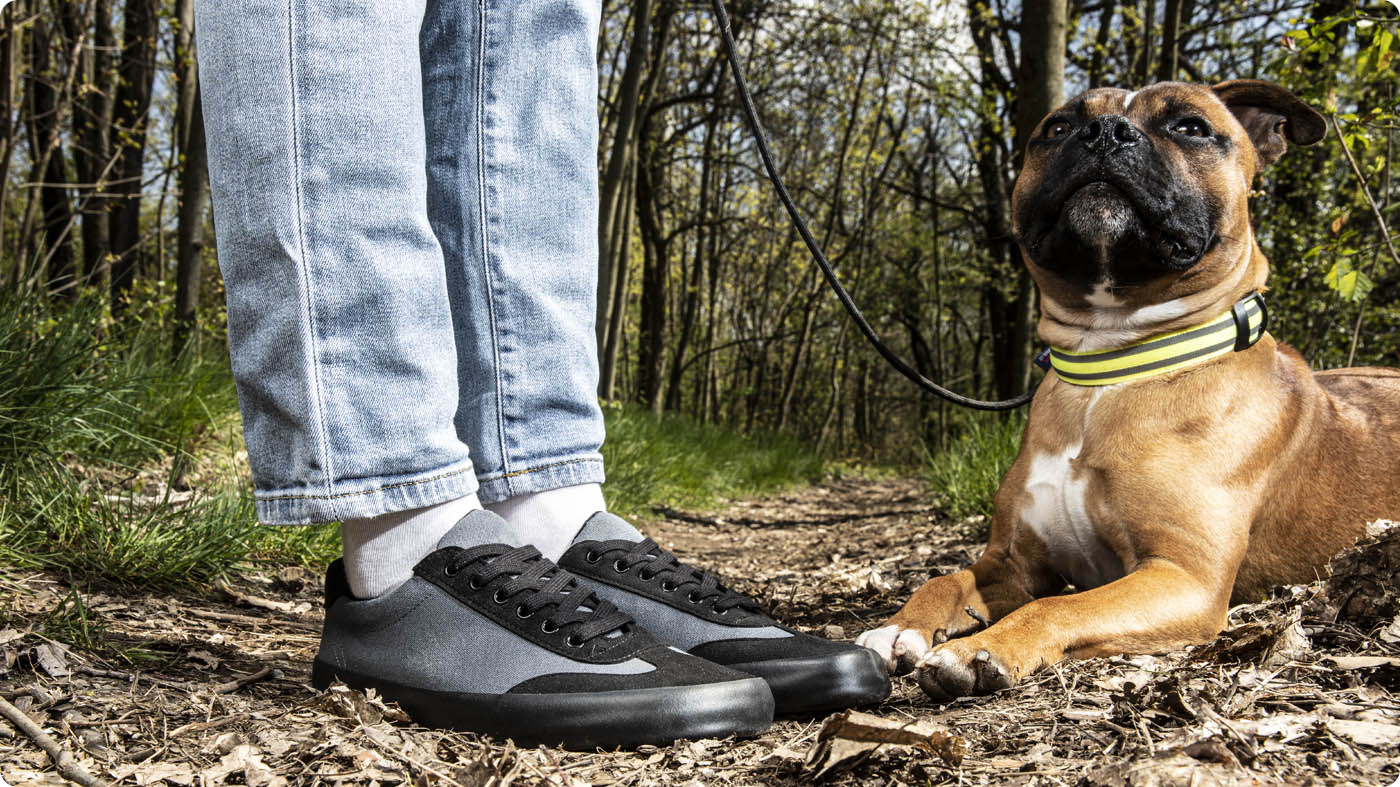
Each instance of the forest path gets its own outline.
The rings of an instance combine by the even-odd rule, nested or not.
[[[319,578],[300,568],[248,574],[205,594],[152,594],[97,587],[83,590],[79,607],[59,576],[0,569],[6,595],[0,627],[0,695],[23,707],[94,774],[127,784],[349,784],[792,785],[812,783],[804,763],[823,718],[780,718],[767,734],[749,741],[692,741],[613,754],[528,749],[415,727],[377,700],[343,689],[317,694],[307,686],[321,619]],[[967,741],[967,757],[958,769],[923,751],[894,746],[825,777],[829,784],[1075,784],[1392,783],[1400,774],[1400,657],[1336,626],[1301,647],[1286,635],[1304,615],[1293,600],[1247,609],[1233,620],[1238,626],[1202,654],[1090,660],[1060,664],[999,695],[933,706],[908,678],[896,679],[893,697],[871,712],[886,718],[943,725]],[[968,564],[981,544],[938,515],[920,482],[896,478],[842,478],[704,512],[664,510],[642,528],[683,559],[716,570],[793,626],[846,640],[887,617],[928,576]],[[0,777],[10,784],[59,783],[44,755],[24,734],[0,725]],[[1335,650],[1381,659],[1367,667],[1329,664],[1321,639]]]

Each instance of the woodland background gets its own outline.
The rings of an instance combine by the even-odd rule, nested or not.
[[[1195,0],[891,0],[772,2],[736,1],[730,10],[760,111],[795,197],[855,297],[882,335],[921,372],[966,393],[1003,398],[1023,391],[1033,376],[1035,297],[1009,234],[1008,199],[1026,133],[1052,106],[1088,87],[1251,77],[1278,80],[1328,115],[1333,132],[1316,148],[1293,151],[1264,176],[1253,203],[1261,244],[1273,262],[1272,329],[1319,367],[1400,362],[1400,264],[1386,227],[1394,218],[1395,6],[1331,0],[1259,0],[1206,3]],[[979,422],[944,409],[897,376],[865,345],[824,285],[759,170],[751,135],[740,115],[708,3],[676,0],[606,0],[599,52],[602,194],[598,323],[603,397],[739,430],[788,433],[832,456],[903,462],[937,454]],[[175,360],[195,345],[204,356],[222,354],[222,295],[210,209],[190,0],[15,0],[3,10],[0,63],[0,297],[20,340],[24,324],[45,335],[80,321],[100,348],[130,343],[133,324]],[[0,377],[43,360],[11,346]]]

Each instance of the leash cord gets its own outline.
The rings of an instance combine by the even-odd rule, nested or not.
[[[723,0],[713,0],[713,6],[719,25],[725,51],[745,115],[755,138],[760,157],[769,178],[792,221],[827,282],[862,333],[879,354],[894,368],[918,386],[952,403],[981,411],[1005,411],[1018,408],[1030,402],[1035,392],[1035,386],[1015,398],[999,401],[984,401],[968,397],[950,390],[928,379],[897,356],[879,337],[839,280],[833,267],[797,209],[777,169],[738,58],[729,18]]]

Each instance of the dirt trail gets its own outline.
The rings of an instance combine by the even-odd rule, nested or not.
[[[588,754],[515,747],[469,735],[423,730],[399,719],[396,709],[347,690],[316,694],[307,686],[320,624],[320,579],[298,570],[240,577],[224,590],[202,595],[141,595],[98,589],[85,594],[88,635],[68,604],[69,639],[60,647],[38,635],[40,619],[62,605],[70,590],[58,577],[0,568],[8,627],[0,630],[0,689],[99,777],[127,784],[523,784],[618,785],[808,784],[813,772],[802,764],[823,719],[781,719],[761,738],[745,741],[693,741],[629,752]],[[847,764],[823,778],[830,784],[1124,784],[1345,783],[1390,784],[1400,777],[1400,647],[1318,601],[1319,587],[1235,612],[1233,630],[1211,647],[1161,658],[1101,659],[1059,665],[1002,694],[935,707],[906,679],[898,679],[893,697],[873,712],[883,717],[943,725],[967,741],[967,757],[958,769],[921,750],[892,746]],[[927,576],[966,565],[981,548],[954,523],[940,519],[917,482],[848,478],[707,512],[665,511],[643,528],[683,558],[719,572],[798,628],[847,639],[880,622]],[[0,784],[59,783],[39,747],[7,724],[0,727]]]

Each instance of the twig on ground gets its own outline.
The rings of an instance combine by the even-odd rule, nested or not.
[[[261,669],[249,675],[217,685],[214,689],[215,694],[229,694],[249,685],[272,676],[273,672],[272,668],[264,665]]]
[[[67,780],[89,787],[93,785],[105,785],[106,783],[91,774],[81,765],[52,737],[46,733],[26,714],[17,708],[7,700],[0,698],[0,714],[46,753],[54,764],[59,774]]]

